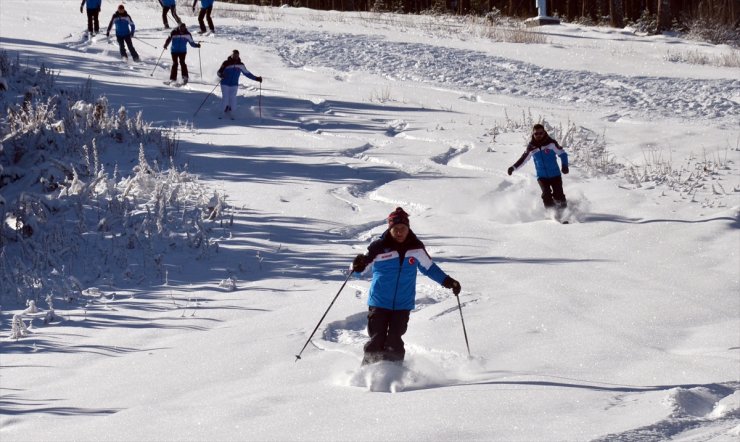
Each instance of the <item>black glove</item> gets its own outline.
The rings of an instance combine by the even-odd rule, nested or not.
[[[83,6],[80,6],[80,13],[83,13]]]
[[[110,32],[107,32],[106,35],[107,38],[110,38]]]
[[[196,9],[194,5],[192,8],[192,12],[194,13]]]
[[[512,174],[514,171],[515,170],[514,167],[509,167],[507,171],[508,175],[512,175]]]
[[[196,46],[197,48],[201,48],[201,44],[199,43],[197,43]]]
[[[363,254],[358,254],[354,259],[352,264],[352,268],[353,272],[357,272],[362,273],[366,268],[368,264],[366,260],[366,256]]]
[[[136,33],[132,32],[130,35],[131,38],[134,38],[134,34]]]
[[[261,83],[262,83],[263,80],[261,76],[258,76],[257,79],[258,82]]]
[[[447,276],[443,282],[442,284],[444,288],[452,289],[454,296],[458,296],[461,290],[461,286],[459,282],[452,278],[448,276]]]
[[[567,165],[562,166],[562,170],[561,168],[563,174],[567,174],[569,173],[569,169]]]

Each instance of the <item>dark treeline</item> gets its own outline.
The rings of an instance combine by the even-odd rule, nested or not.
[[[736,28],[740,25],[740,0],[547,0],[547,11],[549,16],[556,16],[566,21],[589,21],[595,23],[608,23],[616,27],[622,27],[626,23],[635,22],[647,15],[655,18],[658,30],[671,29],[677,24],[700,20]],[[232,3],[249,4],[267,6],[280,6],[287,3],[291,6],[323,10],[354,11],[389,11],[401,13],[418,13],[430,11],[483,15],[496,9],[504,16],[523,18],[537,16],[536,0],[223,0]]]

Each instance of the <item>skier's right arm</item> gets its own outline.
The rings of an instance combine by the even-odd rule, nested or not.
[[[82,2],[80,6],[80,13],[83,13],[83,8],[86,2],[86,0],[82,0]]]
[[[192,11],[195,12],[197,1],[198,3],[198,0],[194,0],[192,7]]]
[[[358,254],[354,259],[352,263],[351,268],[353,272],[362,273],[366,268],[369,263],[368,259],[369,259],[366,255],[362,254]]]
[[[512,175],[513,171],[519,168],[525,164],[529,159],[531,155],[532,151],[531,152],[529,148],[527,148],[520,158],[515,162],[513,166],[509,167],[507,171],[508,175]]]
[[[109,37],[110,37],[110,31],[112,27],[116,16],[114,15],[111,20],[109,24],[106,32],[106,36]]]
[[[163,49],[167,49],[172,39],[172,35],[170,35],[166,40],[163,47],[165,48]]]

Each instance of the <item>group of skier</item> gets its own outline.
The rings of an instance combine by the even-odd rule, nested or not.
[[[189,75],[186,59],[188,45],[199,49],[202,45],[195,41],[192,35],[176,13],[176,0],[158,0],[163,9],[162,18],[165,29],[169,29],[167,15],[171,13],[178,25],[170,34],[165,41],[164,50],[170,47],[172,62],[168,84],[176,81],[180,69],[183,85],[188,83]],[[217,73],[221,86],[224,115],[233,118],[233,113],[236,109],[236,100],[240,75],[244,75],[249,79],[262,83],[262,77],[253,75],[241,61],[238,50],[234,50],[222,64]],[[133,61],[138,62],[140,58],[133,44],[136,27],[133,20],[126,10],[123,4],[119,4],[110,21],[105,35],[109,38],[111,30],[115,25],[115,35],[118,43],[121,59],[128,60],[127,48],[131,54]],[[80,7],[80,13],[87,7],[87,25],[89,35],[95,35],[99,33],[99,15],[101,8],[102,0],[82,0]],[[194,13],[198,1],[202,4],[198,18],[201,34],[206,32],[206,20],[211,33],[215,30],[211,16],[214,0],[198,0],[194,0],[192,8]]]
[[[441,270],[432,260],[421,241],[410,228],[409,215],[399,206],[387,218],[387,228],[382,235],[368,246],[366,253],[356,255],[351,266],[352,272],[362,273],[372,265],[372,277],[368,297],[367,328],[369,339],[365,345],[362,366],[382,361],[400,363],[404,360],[405,348],[402,336],[406,333],[411,310],[415,309],[415,293],[417,270],[451,291],[457,297],[461,290],[461,284]],[[542,124],[534,124],[531,137],[523,155],[507,170],[508,176],[530,160],[534,160],[542,200],[546,210],[555,210],[558,215],[568,206],[563,189],[561,173],[569,173],[567,153],[546,131]],[[562,164],[558,168],[558,156]]]
[[[419,271],[458,296],[462,285],[443,271],[434,263],[422,242],[410,228],[409,214],[399,206],[387,218],[387,228],[382,235],[368,246],[366,253],[357,255],[351,265],[352,272],[362,273],[370,266],[373,274],[368,297],[368,329],[369,340],[364,347],[363,365],[382,361],[403,362],[405,355],[405,348],[402,336],[406,333],[411,310],[415,308],[416,278]],[[534,124],[531,137],[523,155],[506,171],[510,175],[530,160],[534,160],[542,200],[546,209],[553,209],[560,213],[567,205],[561,174],[569,173],[567,152],[549,135],[542,124]],[[185,60],[188,46],[200,48],[176,13],[176,0],[158,0],[163,8],[162,18],[165,28],[169,28],[166,14],[171,13],[178,25],[170,34],[164,44],[165,50],[171,44],[172,65],[169,82],[176,82],[179,65],[183,84],[188,83],[188,69]],[[262,77],[253,75],[241,61],[239,51],[235,50],[222,64],[217,73],[220,80],[224,114],[231,117],[236,108],[236,99],[240,74],[261,83]],[[119,5],[108,26],[107,37],[114,24],[122,58],[127,58],[125,43],[136,62],[140,59],[132,43],[136,26],[123,5]],[[83,0],[80,9],[87,5],[88,31],[93,34],[99,33],[98,17],[102,0]],[[211,17],[213,0],[202,0],[199,21],[201,33],[206,32],[204,17],[211,31],[215,30]],[[558,167],[557,157],[563,166]],[[193,12],[198,1],[194,0]]]

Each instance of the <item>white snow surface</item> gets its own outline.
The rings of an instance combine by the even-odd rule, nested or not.
[[[47,325],[34,321],[29,337],[9,340],[11,311],[4,305],[0,334],[0,437],[3,441],[254,440],[490,440],[512,441],[651,440],[730,441],[740,436],[740,69],[667,62],[666,52],[697,51],[715,57],[731,49],[665,36],[641,36],[622,30],[563,25],[538,28],[546,44],[496,43],[463,22],[440,23],[430,18],[227,5],[242,14],[214,11],[217,32],[188,54],[191,82],[185,89],[162,85],[171,62],[167,53],[155,70],[164,39],[157,2],[127,1],[127,8],[137,25],[135,45],[145,63],[122,66],[115,43],[83,40],[85,19],[76,0],[3,0],[0,6],[0,49],[59,72],[58,83],[75,87],[91,77],[94,92],[143,115],[158,127],[179,127],[181,144],[177,160],[215,189],[225,192],[236,214],[234,227],[219,242],[219,252],[204,261],[177,260],[167,283],[119,289],[86,281],[106,303],[56,308],[63,320]],[[460,308],[451,293],[420,274],[408,332],[406,367],[359,367],[365,339],[368,279],[350,279],[298,361],[296,356],[344,282],[349,264],[384,228],[384,217],[398,205],[411,213],[411,225],[441,269],[461,282]],[[573,125],[604,138],[611,160],[625,171],[661,157],[661,165],[689,169],[678,181],[712,167],[690,190],[671,180],[628,180],[628,173],[600,174],[584,161],[573,161],[563,184],[571,206],[569,226],[551,221],[542,208],[532,163],[508,176],[505,170],[521,156],[533,119],[543,119],[553,128]],[[264,78],[262,85],[242,79],[234,121],[217,119],[221,102],[214,72],[234,48],[239,50],[248,69]],[[104,1],[100,24],[106,27],[116,3]],[[183,6],[180,15],[194,32],[195,17]],[[461,319],[471,346],[468,356]]]

